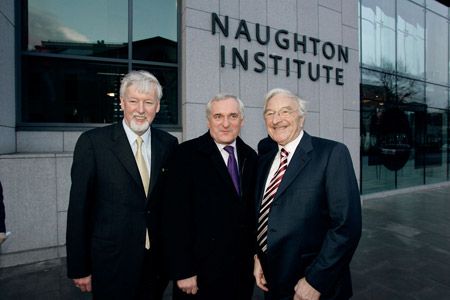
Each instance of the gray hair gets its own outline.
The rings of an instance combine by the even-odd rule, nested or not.
[[[242,120],[244,117],[244,105],[242,101],[236,96],[229,94],[218,94],[215,96],[210,100],[209,101],[206,106],[206,116],[208,119],[211,114],[211,107],[213,102],[222,101],[230,98],[235,100],[238,104],[241,117]]]
[[[162,88],[159,82],[155,76],[147,71],[143,70],[138,71],[131,71],[123,77],[121,81],[120,92],[120,97],[124,98],[128,87],[134,85],[139,93],[147,94],[151,92],[153,88],[156,89],[156,94],[159,101],[163,97]]]
[[[266,109],[268,103],[270,99],[277,95],[281,94],[297,102],[299,110],[299,114],[302,118],[306,113],[306,104],[307,102],[296,95],[290,91],[286,89],[278,88],[274,88],[267,93],[265,97],[264,108],[263,112],[267,110]]]

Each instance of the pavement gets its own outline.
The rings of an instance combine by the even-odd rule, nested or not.
[[[351,266],[353,278],[354,300],[382,299],[410,300],[450,299],[450,184],[397,194],[376,194],[369,197],[363,197],[363,234],[358,248],[353,258]],[[90,295],[79,292],[66,277],[65,259],[57,259],[43,262],[0,269],[0,300],[43,299],[91,299]],[[263,300],[261,292],[256,289],[253,300]],[[169,287],[163,300],[171,299]]]

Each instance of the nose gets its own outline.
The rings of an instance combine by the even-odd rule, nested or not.
[[[225,127],[229,127],[230,123],[227,117],[225,117],[223,122],[223,126]]]
[[[278,112],[276,114],[275,112],[272,118],[272,123],[276,124],[277,123],[281,120],[281,118]]]
[[[139,113],[142,114],[143,114],[145,110],[144,109],[144,102],[140,101],[139,100],[137,108]]]

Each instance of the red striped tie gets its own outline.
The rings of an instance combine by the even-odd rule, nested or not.
[[[257,240],[259,246],[262,251],[266,253],[267,247],[267,239],[268,221],[268,217],[272,203],[278,188],[282,180],[284,174],[287,168],[287,158],[289,153],[283,147],[280,152],[280,162],[279,166],[277,170],[274,174],[268,186],[265,191],[261,205],[259,215],[258,221]]]

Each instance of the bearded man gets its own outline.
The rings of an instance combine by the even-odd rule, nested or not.
[[[160,192],[168,159],[178,143],[176,137],[150,126],[159,110],[162,88],[156,77],[146,71],[132,71],[123,78],[120,89],[120,103],[124,116],[122,122],[108,126],[87,131],[80,136],[75,148],[71,174],[72,182],[67,220],[67,259],[68,277],[73,279],[75,285],[83,292],[92,292],[94,299],[161,299],[167,283],[161,273],[158,230],[159,218]]]

